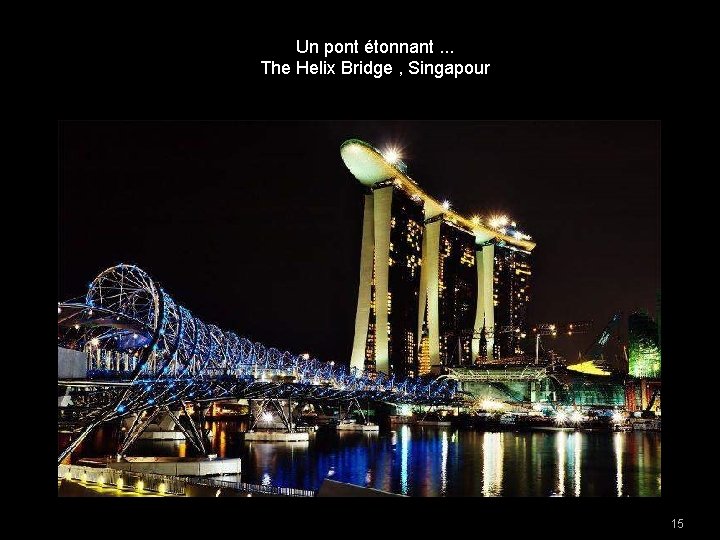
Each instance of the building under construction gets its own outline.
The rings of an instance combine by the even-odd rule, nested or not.
[[[569,365],[554,361],[549,351],[542,351],[542,356],[534,361],[529,360],[487,364],[477,367],[454,367],[447,370],[447,375],[460,381],[461,389],[483,399],[514,403],[544,403],[569,406],[625,408],[632,413],[660,413],[660,354],[657,337],[657,328],[647,314],[633,313],[628,319],[628,347],[623,345],[620,333],[624,316],[616,312],[575,364]],[[566,333],[587,331],[587,323],[549,323],[538,325],[534,328],[539,346],[541,335],[556,335],[560,332]],[[649,372],[656,377],[643,376]],[[538,346],[538,354],[542,349]]]

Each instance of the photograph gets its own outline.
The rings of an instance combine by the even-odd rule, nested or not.
[[[336,498],[340,497],[449,498],[602,498],[659,499],[662,495],[662,376],[660,230],[661,121],[652,119],[394,120],[191,120],[58,119],[57,495],[61,498]],[[682,405],[668,392],[668,413]],[[683,528],[682,514],[677,514],[671,528]]]

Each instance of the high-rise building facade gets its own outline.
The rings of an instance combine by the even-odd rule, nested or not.
[[[358,360],[352,365],[369,371],[392,372],[402,376],[417,376],[419,341],[416,328],[418,316],[418,293],[420,280],[421,246],[424,216],[422,204],[397,187],[391,179],[368,186],[368,191],[365,195],[365,203],[358,314],[355,336],[356,357],[362,352],[362,365]]]
[[[530,295],[530,252],[501,241],[495,244],[493,282],[493,295],[494,321],[495,327],[504,330],[498,332],[494,342],[493,354],[495,359],[500,359],[519,355],[523,352],[520,348],[520,338],[525,329],[526,313]]]
[[[661,354],[659,343],[658,325],[648,313],[640,311],[631,314],[628,318],[628,352],[629,374],[634,377],[643,378],[659,378],[661,373]]]
[[[473,365],[473,359],[471,347],[472,335],[462,331],[473,328],[476,314],[477,290],[477,282],[475,262],[475,237],[471,232],[443,219],[440,228],[440,246],[438,268],[439,358],[442,365]]]
[[[525,330],[525,311],[529,300],[530,252],[536,245],[507,218],[494,218],[483,222],[477,215],[470,220],[453,211],[447,202],[441,203],[428,195],[408,176],[405,164],[394,154],[383,154],[369,144],[353,139],[342,144],[341,153],[343,161],[365,190],[359,289],[351,367],[401,376],[423,375],[434,365],[473,365],[483,353],[490,361],[496,356],[511,356],[519,353],[519,337]]]

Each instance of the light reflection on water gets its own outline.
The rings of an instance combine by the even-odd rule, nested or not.
[[[574,451],[573,458],[574,482],[574,495],[578,498],[581,494],[581,471],[582,449],[582,437],[580,431],[575,431],[573,439],[573,447]]]
[[[661,434],[642,432],[625,433],[556,431],[514,432],[477,432],[443,428],[399,426],[394,429],[395,434],[387,430],[376,433],[321,431],[311,433],[309,443],[243,443],[237,434],[244,427],[240,422],[211,422],[213,451],[224,457],[242,456],[242,482],[312,489],[317,489],[325,478],[415,496],[660,496]],[[130,455],[193,455],[194,449],[185,442],[140,440],[130,450]],[[115,435],[112,430],[105,428],[84,443],[73,459],[114,453]]]
[[[558,481],[556,494],[559,496],[564,496],[565,490],[566,453],[567,435],[565,431],[558,431],[556,436],[555,445],[557,449],[557,459]]]
[[[503,457],[504,451],[503,442],[505,433],[501,432],[487,432],[483,434],[483,443],[482,447],[483,457],[483,484],[482,495],[488,497],[502,495],[503,465]]]
[[[408,493],[408,461],[410,448],[411,444],[410,439],[410,427],[407,425],[403,425],[400,430],[401,472],[401,480],[400,493],[407,495]]]
[[[617,496],[620,497],[622,496],[623,479],[622,470],[622,460],[623,442],[623,438],[621,433],[615,433],[614,438],[614,444],[616,459],[616,476]]]
[[[447,430],[442,430],[441,437],[442,435],[441,458],[441,479],[440,494],[444,496],[447,494],[447,484],[448,480],[447,473],[448,449],[448,441]]]

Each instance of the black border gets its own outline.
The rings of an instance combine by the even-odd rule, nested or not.
[[[665,74],[659,55],[643,54],[647,43],[595,41],[597,34],[560,44],[533,40],[514,52],[506,42],[489,43],[471,38],[438,38],[470,58],[486,58],[498,68],[481,81],[431,79],[411,84],[398,80],[305,78],[292,76],[277,80],[261,76],[258,59],[272,56],[293,61],[294,34],[252,43],[249,38],[212,40],[210,48],[172,40],[163,50],[124,42],[90,52],[79,40],[72,40],[54,76],[62,84],[57,96],[56,120],[103,119],[314,119],[352,118],[373,119],[549,119],[634,119],[661,120],[662,178],[661,215],[670,215],[682,200],[683,128],[672,118],[663,91]],[[682,326],[680,302],[682,276],[663,259],[663,339],[664,441],[662,497],[650,499],[431,499],[339,500],[253,499],[240,508],[226,501],[159,499],[147,504],[140,499],[84,500],[57,499],[59,511],[69,516],[81,513],[88,522],[108,524],[104,516],[133,516],[133,524],[142,514],[160,535],[164,516],[191,511],[201,517],[208,534],[226,520],[237,520],[238,529],[260,534],[264,527],[248,521],[254,519],[290,533],[297,528],[306,529],[308,535],[339,534],[399,534],[436,529],[451,534],[493,529],[499,526],[541,534],[582,534],[586,531],[647,532],[672,529],[671,519],[689,518],[693,505],[689,480],[696,471],[688,461],[683,408],[690,398],[688,362],[680,361],[682,333],[666,330]],[[48,132],[52,141],[58,132],[51,121]],[[46,174],[53,174],[52,156]],[[176,519],[172,528],[175,532],[182,522]],[[82,50],[81,59],[71,53]],[[334,38],[314,37],[320,42]],[[52,464],[52,455],[42,459]],[[224,46],[224,54],[214,54]],[[47,154],[53,156],[51,142]]]

